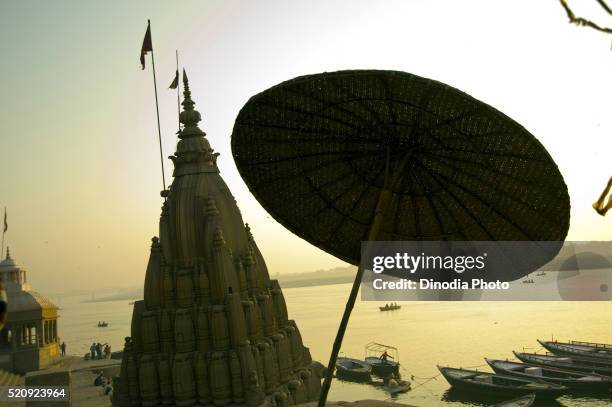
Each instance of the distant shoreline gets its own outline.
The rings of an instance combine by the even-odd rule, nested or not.
[[[328,271],[320,271],[308,273],[302,273],[293,275],[281,276],[273,276],[277,278],[282,289],[306,287],[332,285],[350,283],[354,281],[355,270],[352,266],[345,268],[341,268]],[[98,298],[89,299],[81,301],[83,303],[95,303],[119,301],[136,301],[143,298],[143,290],[139,289]]]

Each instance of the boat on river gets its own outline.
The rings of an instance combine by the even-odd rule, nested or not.
[[[395,347],[375,342],[371,342],[365,345],[365,363],[369,364],[372,368],[372,374],[385,378],[391,375],[399,375],[399,350]]]
[[[563,355],[591,357],[608,359],[612,360],[612,345],[595,343],[581,342],[576,341],[568,342],[546,341],[538,340],[539,343],[547,350],[557,355]]]
[[[485,358],[486,361],[496,373],[506,375],[538,380],[542,380],[553,383],[565,386],[572,390],[586,391],[591,392],[608,392],[612,387],[612,378],[599,374],[573,371],[505,360],[498,360]]]
[[[612,376],[612,360],[594,358],[590,358],[574,356],[562,356],[549,354],[525,353],[514,351],[514,355],[523,362],[536,365],[589,373],[595,373],[607,376]]]
[[[535,380],[491,373],[457,368],[443,367],[438,366],[438,369],[453,388],[464,391],[489,395],[497,397],[502,396],[515,397],[535,394],[537,398],[554,399],[559,397],[568,391],[567,387],[560,385],[539,380]]]
[[[379,308],[380,311],[392,311],[396,310],[401,309],[401,305],[394,303],[390,303],[392,304],[385,304],[385,306]]]
[[[503,402],[496,404],[491,407],[531,407],[534,403],[536,398],[535,394],[530,394],[515,399]]]
[[[346,357],[338,357],[336,361],[336,376],[341,379],[357,381],[370,381],[371,377],[372,367],[368,364],[360,360]]]
[[[394,378],[389,380],[384,384],[384,388],[391,394],[398,394],[408,392],[411,388],[411,382],[397,378]]]

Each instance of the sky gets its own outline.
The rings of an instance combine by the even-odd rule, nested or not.
[[[177,123],[175,91],[167,90],[175,71],[175,49],[190,78],[193,97],[212,147],[221,154],[217,163],[262,251],[271,274],[303,272],[336,267],[345,264],[300,239],[271,219],[248,191],[231,157],[230,136],[238,111],[250,97],[278,83],[301,75],[345,69],[389,69],[405,71],[444,82],[494,106],[523,125],[543,143],[559,166],[569,189],[572,207],[569,240],[610,240],[612,219],[599,217],[590,207],[611,175],[610,163],[612,120],[609,111],[612,63],[611,36],[570,24],[558,0],[519,0],[511,1],[471,0],[332,1],[220,0],[168,2],[154,1],[0,1],[0,208],[7,206],[9,229],[5,237],[13,258],[27,269],[30,283],[41,293],[142,285],[151,237],[156,235],[161,204],[161,177],[150,56],[143,72],[139,65],[139,54],[147,19],[151,19],[159,97],[164,158],[175,152]],[[573,0],[576,13],[612,26],[612,20],[598,11],[592,0]],[[166,179],[171,179],[172,163],[165,159]]]

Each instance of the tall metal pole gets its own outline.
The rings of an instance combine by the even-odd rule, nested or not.
[[[152,66],[154,85],[155,97],[156,107],[157,121],[158,133],[158,137],[160,153],[160,158],[162,173],[162,180],[163,190],[166,190],[165,181],[165,175],[163,159],[163,151],[161,137],[161,131],[159,114],[158,99],[156,81],[155,67],[154,60],[154,54],[153,47],[151,47],[151,52]],[[148,20],[149,26],[150,24],[150,20]]]
[[[181,129],[180,122],[180,111],[181,113],[180,104],[180,80],[177,81],[177,99],[178,125],[178,129],[179,133]],[[178,50],[176,50],[176,72],[177,78],[178,80],[179,71],[179,69]]]

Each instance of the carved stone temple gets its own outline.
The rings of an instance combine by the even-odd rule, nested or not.
[[[186,77],[184,77],[184,98],[180,121],[183,125],[175,153],[171,158],[174,164],[173,183],[162,195],[165,199],[159,223],[159,238],[153,237],[144,285],[144,299],[134,304],[130,337],[126,338],[119,385],[113,401],[115,405],[156,406],[160,404],[181,406],[204,405],[288,406],[318,399],[324,369],[320,363],[312,361],[308,348],[304,347],[296,322],[289,319],[283,294],[277,280],[271,280],[263,258],[248,227],[243,221],[235,200],[219,173],[216,161],[218,154],[213,151],[198,124],[202,118],[194,106]]]

